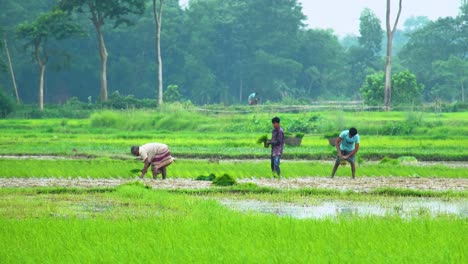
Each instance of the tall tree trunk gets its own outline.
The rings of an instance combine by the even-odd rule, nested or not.
[[[243,80],[241,76],[240,80],[239,91],[239,101],[242,105],[243,99],[242,97],[243,93]]]
[[[45,64],[42,64],[38,67],[40,67],[40,73],[39,90],[39,107],[40,111],[43,111],[44,109],[44,81],[45,71],[46,67]]]
[[[159,9],[157,4],[158,0],[153,0],[153,9],[154,17],[156,25],[156,49],[157,53],[158,71],[158,105],[160,109],[162,109],[163,101],[163,69],[161,51],[161,30],[162,18],[163,4],[163,0],[159,0]]]
[[[108,97],[107,80],[107,61],[108,55],[102,31],[102,27],[104,19],[100,13],[96,9],[93,3],[90,1],[89,6],[92,15],[91,19],[95,27],[98,36],[99,50],[101,66],[100,69],[100,79],[101,83],[100,96],[101,101],[107,101]]]
[[[107,80],[107,62],[108,54],[106,49],[104,40],[103,35],[100,29],[98,30],[99,46],[101,63],[100,72],[101,87],[100,94],[101,101],[107,101],[108,97]]]
[[[399,6],[398,13],[396,18],[392,30],[390,23],[390,14],[391,6],[390,4],[391,0],[387,0],[386,15],[386,20],[387,42],[386,60],[385,73],[385,79],[384,102],[384,106],[386,111],[390,111],[391,95],[391,74],[392,48],[393,36],[396,29],[401,12],[402,6],[402,0],[399,0]]]
[[[39,110],[42,111],[44,110],[44,80],[46,65],[48,58],[47,52],[43,49],[43,58],[41,58],[40,45],[40,41],[35,43],[34,48],[35,46],[35,54],[36,60],[39,66],[40,71],[39,86],[39,93],[38,98]]]
[[[9,66],[9,68],[11,76],[14,89],[16,97],[17,104],[20,104],[20,100],[17,87],[16,81],[13,68],[9,51],[7,44],[7,40],[5,38],[4,40],[4,44],[6,53]]]

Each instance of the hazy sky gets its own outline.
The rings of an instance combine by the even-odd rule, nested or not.
[[[386,0],[299,0],[302,4],[303,8],[303,12],[308,18],[307,23],[310,28],[332,28],[338,35],[342,36],[351,33],[357,35],[359,34],[359,18],[360,14],[365,7],[369,8],[378,16],[382,23],[382,27],[385,31]],[[459,12],[460,0],[402,0],[402,10],[399,22],[397,27],[402,28],[404,21],[411,16],[426,16],[431,20],[435,20],[440,17],[457,16]],[[393,22],[398,10],[398,0],[391,0],[391,15]]]
[[[341,36],[348,34],[359,35],[359,17],[362,10],[367,7],[373,11],[379,18],[382,22],[382,27],[385,31],[385,24],[386,0],[297,0],[303,5],[303,12],[308,18],[306,22],[310,28],[329,28],[333,29],[335,33]],[[458,16],[461,0],[402,0],[403,7],[398,28],[402,28],[403,22],[408,18],[412,16],[426,16],[431,20],[435,20],[440,17]],[[398,6],[398,0],[391,0],[392,9],[391,13],[392,17],[397,14]],[[179,0],[182,6],[186,5],[189,0]]]

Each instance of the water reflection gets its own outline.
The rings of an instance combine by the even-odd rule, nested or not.
[[[448,202],[438,200],[418,199],[398,201],[391,201],[380,204],[368,202],[330,201],[324,201],[313,204],[302,205],[290,203],[269,202],[256,200],[236,200],[224,199],[220,202],[227,207],[242,211],[249,211],[275,214],[281,216],[290,216],[296,218],[313,218],[317,219],[341,217],[346,216],[382,216],[397,215],[405,218],[429,216],[434,217],[442,215],[452,215],[464,218],[468,217],[468,206],[466,201],[452,201]]]

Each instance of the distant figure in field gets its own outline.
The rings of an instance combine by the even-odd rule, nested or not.
[[[258,103],[260,99],[257,92],[253,92],[255,93],[250,94],[248,98],[248,101],[249,105],[254,105],[258,104]]]
[[[271,145],[272,146],[271,153],[271,169],[274,177],[275,177],[275,173],[279,179],[280,177],[280,159],[283,153],[284,143],[284,132],[280,125],[280,118],[275,116],[272,120],[272,125],[273,127],[271,140],[267,140],[267,145]]]
[[[144,178],[150,165],[152,170],[153,179],[157,179],[157,174],[162,173],[162,179],[166,179],[167,173],[166,169],[174,160],[170,153],[168,146],[166,144],[158,143],[150,143],[140,146],[131,146],[131,153],[136,156],[140,156],[144,163],[144,166],[141,172],[140,178]]]
[[[347,160],[351,165],[352,177],[354,180],[355,176],[355,155],[359,149],[360,138],[358,132],[356,128],[353,127],[348,130],[342,131],[336,141],[337,157],[333,169],[331,177],[332,178],[334,177],[338,167],[341,159]]]

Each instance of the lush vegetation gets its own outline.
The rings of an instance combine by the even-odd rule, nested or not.
[[[465,263],[467,246],[464,238],[467,231],[466,220],[449,216],[431,217],[422,217],[407,219],[389,215],[384,217],[357,217],[349,216],[323,220],[301,219],[254,213],[242,213],[233,211],[221,206],[216,200],[181,194],[150,190],[139,184],[130,184],[111,189],[78,190],[72,189],[0,189],[0,257],[5,263],[20,262],[112,262],[121,263],[136,262],[206,263],[210,262],[251,263],[270,261],[302,263],[323,262],[371,263],[382,262],[402,262],[409,261],[413,263],[442,262]]]
[[[466,166],[447,166],[443,162],[468,160],[468,112],[464,97],[466,84],[466,27],[468,4],[461,5],[460,16],[429,21],[419,18],[407,21],[404,29],[395,33],[395,48],[392,112],[372,112],[382,104],[383,62],[381,22],[369,8],[361,13],[360,35],[340,39],[330,30],[306,29],[299,1],[241,0],[192,1],[186,9],[180,8],[178,0],[165,1],[162,37],[162,53],[164,60],[164,105],[156,105],[156,67],[154,27],[152,1],[72,0],[3,1],[0,16],[0,50],[9,48],[16,73],[21,104],[14,104],[6,59],[0,56],[0,178],[91,178],[136,178],[143,164],[130,155],[130,146],[154,142],[166,143],[177,160],[168,169],[169,177],[213,181],[213,187],[189,190],[155,190],[138,180],[113,188],[0,188],[0,259],[2,263],[146,262],[157,263],[429,263],[467,263],[466,215],[441,214],[433,216],[422,210],[414,217],[406,218],[391,214],[380,217],[350,215],[324,219],[303,219],[251,212],[240,213],[221,205],[222,199],[250,199],[307,205],[327,200],[387,202],[405,198],[467,201],[467,191],[442,191],[383,188],[361,193],[331,189],[296,189],[260,187],[251,183],[238,183],[247,178],[271,178],[269,149],[260,144],[271,132],[271,117],[279,116],[286,133],[303,138],[300,147],[286,146],[282,162],[282,177],[289,178],[330,176],[336,150],[328,141],[339,132],[353,126],[358,128],[361,140],[357,161],[357,177],[390,177],[468,178]],[[109,53],[108,69],[109,93],[99,87],[99,50],[104,65]],[[242,106],[252,91],[259,93],[262,104],[252,107]],[[337,177],[350,177],[348,165],[338,170]],[[92,23],[94,7],[98,9],[104,20]],[[31,63],[30,54],[34,50],[36,63]],[[435,166],[421,161],[439,161]],[[31,103],[39,101],[39,108]]]
[[[123,160],[101,159],[84,160],[80,159],[72,160],[14,159],[0,159],[2,170],[0,177],[55,178],[65,177],[70,178],[135,178],[140,175],[137,170],[143,167],[142,162]],[[168,175],[171,177],[195,179],[199,176],[213,174],[219,177],[225,174],[237,178],[272,178],[269,161],[227,161],[193,160],[178,160],[168,168]],[[402,177],[428,177],[457,178],[468,178],[468,171],[462,167],[454,168],[442,165],[431,165],[419,166],[415,164],[379,164],[374,163],[360,165],[357,170],[357,177],[391,176]],[[323,177],[331,176],[332,163],[301,161],[282,161],[282,177],[290,178],[316,176]],[[350,170],[348,165],[338,170],[337,176],[350,176]]]
[[[48,119],[32,120],[14,119],[0,120],[0,144],[6,147],[0,148],[0,155],[55,155],[75,157],[102,157],[129,159],[129,147],[154,141],[167,143],[176,157],[183,158],[212,158],[216,159],[231,158],[242,159],[267,158],[270,151],[256,142],[260,136],[271,133],[271,117],[278,114],[281,118],[281,123],[286,132],[305,134],[299,147],[286,146],[284,159],[292,159],[333,160],[333,149],[324,135],[339,132],[352,126],[357,127],[362,139],[361,149],[359,155],[362,161],[411,156],[418,160],[461,161],[468,159],[467,138],[463,135],[468,134],[468,119],[466,113],[385,112],[349,111],[314,111],[298,109],[278,109],[274,106],[255,108],[242,108],[220,111],[216,109],[190,107],[186,108],[175,105],[162,112],[152,111],[108,111],[96,112],[86,119]]]
[[[359,36],[349,36],[340,40],[332,30],[304,27],[305,18],[299,1],[234,0],[191,1],[186,9],[180,7],[178,0],[164,1],[164,19],[161,36],[164,82],[164,90],[170,90],[177,85],[181,94],[167,93],[167,100],[189,100],[196,104],[222,103],[228,105],[246,101],[249,94],[255,91],[260,93],[261,101],[309,103],[313,100],[362,99],[359,91],[368,76],[383,71],[385,51],[382,23],[372,10],[364,9],[360,15]],[[123,96],[134,95],[138,98],[156,98],[157,68],[152,0],[122,1],[88,1],[24,0],[20,1],[3,1],[0,22],[3,30],[2,39],[7,40],[15,70],[21,100],[28,103],[37,102],[39,76],[36,63],[31,63],[29,50],[22,49],[35,31],[24,32],[22,25],[41,25],[41,19],[58,11],[57,6],[70,13],[74,23],[80,26],[87,36],[72,36],[64,41],[65,34],[56,27],[62,20],[41,27],[40,37],[49,37],[42,50],[49,50],[46,76],[45,102],[62,104],[73,96],[84,102],[104,101],[99,90],[100,71],[98,37],[94,24],[90,20],[92,15],[83,3],[106,3],[97,6],[105,19],[100,29],[109,55],[107,64],[109,95],[118,90]],[[403,93],[408,87],[412,91],[420,86],[394,82],[393,100],[394,106],[402,103],[433,102],[463,102],[464,87],[467,88],[466,68],[467,36],[465,27],[468,13],[468,5],[463,5],[457,17],[444,17],[432,22],[423,16],[401,21],[394,37],[393,74],[407,73],[415,76],[418,84],[424,85],[424,90],[415,94],[415,98],[409,102]],[[14,94],[4,57],[0,55],[0,84],[10,96]],[[59,32],[59,40],[54,39]]]

